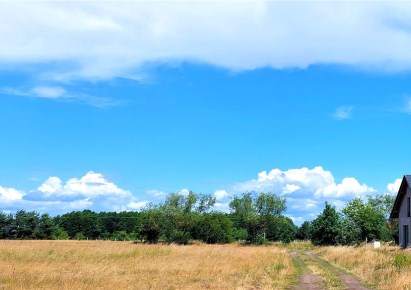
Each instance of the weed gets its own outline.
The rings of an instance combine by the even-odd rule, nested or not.
[[[411,256],[401,252],[402,253],[399,253],[395,254],[393,261],[393,265],[397,268],[397,271],[399,271],[404,268],[409,267],[411,266]]]

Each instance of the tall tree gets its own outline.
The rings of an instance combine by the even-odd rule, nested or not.
[[[337,244],[337,237],[339,233],[340,227],[340,216],[336,209],[327,202],[326,201],[325,207],[322,213],[313,221],[312,226],[312,242],[317,245],[333,245]]]
[[[253,243],[258,243],[265,240],[268,232],[270,223],[272,223],[272,219],[276,219],[280,217],[282,212],[286,209],[286,200],[272,193],[264,193],[254,194],[247,192],[249,193],[244,193],[240,196],[235,196],[230,203],[231,212],[233,217],[236,221],[237,227],[246,229],[247,233],[247,241]]]
[[[355,198],[344,207],[342,211],[345,219],[351,220],[354,225],[360,230],[360,234],[359,238],[363,241],[367,240],[371,241],[376,239],[380,240],[384,240],[389,239],[389,231],[387,227],[386,220],[384,215],[384,211],[378,207],[373,207],[370,203],[366,204],[359,198]],[[352,241],[358,243],[359,241]]]
[[[296,238],[300,240],[311,240],[312,232],[312,223],[308,221],[304,221],[298,229],[296,234]]]

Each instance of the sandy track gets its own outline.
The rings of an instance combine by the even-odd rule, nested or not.
[[[331,278],[338,282],[338,285],[331,287],[334,289],[361,290],[369,290],[371,289],[364,286],[356,279],[352,276],[346,273],[322,259],[317,256],[313,253],[309,251],[302,251],[298,252],[291,252],[290,254],[296,266],[300,269],[301,275],[299,283],[291,289],[298,290],[296,289],[307,290],[316,290],[325,289],[329,288],[325,284],[325,278],[317,274],[313,273],[307,265],[307,260],[312,265],[321,269],[329,273],[334,277]]]

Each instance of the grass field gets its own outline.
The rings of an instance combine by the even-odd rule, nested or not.
[[[264,247],[242,246],[234,244],[228,245],[192,245],[188,246],[164,245],[151,245],[133,244],[128,242],[92,241],[19,241],[1,240],[0,245],[0,289],[155,289],[283,289],[295,279],[297,273],[285,248],[275,247]]]
[[[385,246],[376,250],[368,246],[356,247],[321,247],[315,248],[306,243],[292,243],[287,246],[242,246],[237,244],[223,245],[212,245],[196,244],[188,246],[134,244],[130,242],[96,241],[22,241],[0,240],[0,289],[292,289],[292,284],[297,284],[304,267],[318,277],[324,288],[344,289],[337,276],[330,272],[331,268],[318,261],[316,257],[320,257],[346,273],[351,273],[360,280],[375,289],[411,289],[411,254],[394,247]],[[300,257],[300,266],[296,265],[296,257]],[[312,261],[311,254],[315,256]]]
[[[370,245],[359,247],[321,247],[314,250],[318,255],[331,263],[343,269],[345,269],[370,285],[377,289],[402,290],[411,290],[411,255],[409,250],[402,250],[397,247],[384,246],[378,249],[374,249]]]

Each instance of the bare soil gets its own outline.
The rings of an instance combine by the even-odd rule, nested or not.
[[[361,290],[370,290],[370,289],[361,284],[357,279],[338,268],[332,265],[320,258],[310,251],[302,251],[298,252],[291,252],[290,254],[297,268],[299,268],[301,274],[299,284],[294,286],[293,290],[309,290],[334,289]],[[325,271],[321,273],[327,273],[332,277],[325,277],[321,275],[313,273],[308,264]],[[333,286],[328,285],[330,280],[335,282]]]

